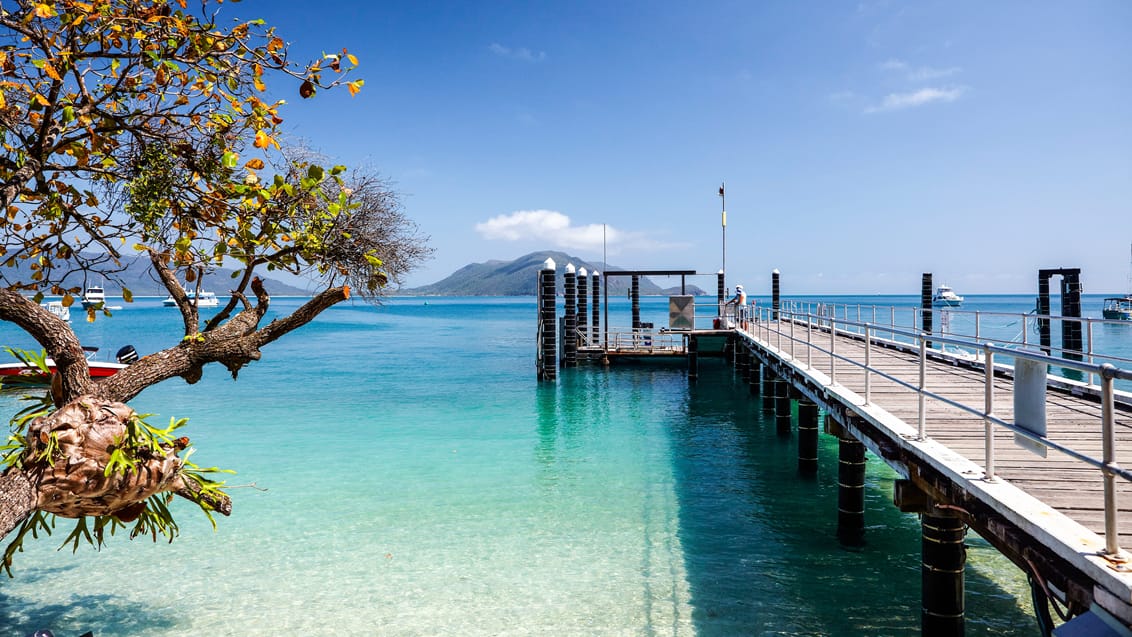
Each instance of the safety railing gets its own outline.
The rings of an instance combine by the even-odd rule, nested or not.
[[[662,352],[683,353],[685,349],[685,335],[682,331],[655,330],[648,328],[641,328],[635,329],[628,327],[618,328],[613,326],[607,333],[603,333],[594,345],[596,347],[603,347],[609,351],[620,352]]]
[[[926,399],[936,400],[983,420],[984,426],[984,471],[986,480],[995,480],[994,427],[1001,427],[1034,444],[1053,449],[1100,471],[1103,480],[1105,554],[1115,557],[1122,555],[1118,540],[1115,478],[1132,482],[1132,472],[1120,467],[1116,458],[1114,381],[1132,379],[1132,370],[1119,368],[1111,364],[1055,358],[1039,351],[1025,350],[954,335],[928,334],[920,330],[837,317],[832,314],[782,309],[775,321],[769,308],[757,308],[756,319],[747,334],[778,351],[778,355],[808,369],[814,369],[813,356],[816,351],[828,357],[828,368],[816,370],[828,374],[828,386],[838,385],[836,369],[839,361],[864,370],[863,406],[872,405],[871,386],[873,377],[883,378],[918,394],[917,434],[920,441],[928,438]],[[994,411],[995,370],[1012,371],[1013,367],[998,362],[1004,357],[1071,369],[1097,378],[1100,392],[1100,431],[1102,454],[1099,458],[997,416]],[[929,343],[932,347],[949,345],[975,351],[971,364],[983,369],[984,400],[982,405],[970,405],[937,392],[927,386],[927,374]],[[885,371],[872,363],[872,348],[892,344],[911,345],[918,356],[918,378],[910,380]],[[862,342],[864,350],[859,359],[837,352],[837,336],[848,336]]]
[[[1050,337],[1047,353],[1061,355],[1052,372],[1077,380],[1074,366],[1060,364],[1067,358],[1075,358],[1097,364],[1110,363],[1118,367],[1132,367],[1132,357],[1101,349],[1097,332],[1120,331],[1115,337],[1125,339],[1132,328],[1128,321],[1083,317],[1068,317],[1029,313],[987,311],[941,307],[932,309],[933,334],[961,338],[960,344],[951,346],[950,352],[959,356],[978,357],[982,344],[989,343],[1008,348],[1035,348],[1040,346],[1040,329],[1043,322],[1047,325]],[[843,329],[860,333],[856,325],[886,326],[891,329],[902,328],[918,334],[923,324],[924,308],[830,303],[811,301],[785,300],[784,309],[792,314],[811,315],[824,324],[831,320],[840,320]],[[1083,338],[1080,348],[1064,347],[1061,341],[1062,325],[1077,325]],[[1100,383],[1097,374],[1082,374],[1080,380],[1092,387]],[[949,344],[934,336],[931,340],[935,349],[945,349]],[[894,340],[914,345],[914,339],[901,334],[893,336]]]

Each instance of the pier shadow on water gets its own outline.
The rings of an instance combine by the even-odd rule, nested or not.
[[[920,533],[918,517],[897,511],[891,500],[893,472],[870,455],[866,488],[866,545],[850,551],[841,547],[836,538],[837,500],[837,439],[821,435],[818,476],[805,477],[798,475],[796,432],[789,437],[777,435],[773,413],[762,410],[760,401],[721,361],[702,363],[700,380],[689,385],[680,369],[672,369],[673,382],[657,383],[657,372],[650,372],[654,385],[678,392],[676,397],[636,396],[636,400],[671,401],[665,408],[678,512],[678,531],[688,586],[695,634],[707,637],[741,635],[918,635],[920,631]],[[968,634],[1033,635],[1036,628],[1025,601],[1014,596],[1027,593],[1020,572],[983,544],[969,559],[966,579]],[[971,533],[968,544],[982,543]],[[616,370],[612,373],[635,374],[634,370]]]

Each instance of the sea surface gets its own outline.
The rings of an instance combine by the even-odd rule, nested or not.
[[[0,578],[0,635],[22,635],[46,628],[63,637],[93,631],[97,637],[220,635],[656,635],[918,635],[920,602],[919,522],[891,505],[893,472],[870,456],[866,500],[867,545],[846,551],[836,542],[836,439],[822,435],[819,476],[802,480],[796,469],[796,438],[780,438],[757,397],[719,361],[703,360],[700,381],[690,385],[680,364],[562,370],[556,383],[536,382],[536,310],[534,298],[393,298],[376,307],[358,303],[333,307],[311,324],[264,348],[263,359],[241,371],[235,383],[221,366],[210,366],[196,386],[174,379],[148,389],[131,404],[158,422],[187,416],[197,464],[235,468],[232,518],[219,518],[216,530],[186,502],[175,503],[182,534],[171,544],[114,536],[103,549],[57,550],[71,527],[65,520],[15,558],[14,579]],[[966,584],[968,635],[1032,635],[1036,633],[1025,576],[971,532]],[[143,298],[89,324],[76,312],[75,328],[83,342],[111,354],[128,342],[144,355],[177,341],[180,314]],[[1032,310],[1033,297],[969,297],[966,306]],[[915,297],[838,297],[838,303],[915,305]],[[667,299],[645,298],[642,318],[665,324]],[[0,345],[34,345],[10,325],[0,325]],[[1132,327],[1107,332],[1110,344],[1132,345]],[[628,302],[614,299],[610,321],[628,323]],[[274,299],[272,312],[289,312],[301,299]],[[1087,298],[1085,313],[1099,316],[1099,298]],[[16,399],[7,394],[0,405],[11,413]]]

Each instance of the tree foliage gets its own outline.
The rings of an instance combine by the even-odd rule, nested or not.
[[[375,298],[430,252],[387,182],[372,173],[331,165],[309,151],[288,148],[280,133],[285,100],[268,98],[291,91],[302,100],[338,86],[356,95],[364,82],[351,76],[359,61],[345,49],[302,64],[292,61],[287,43],[259,19],[219,27],[219,0],[201,0],[191,9],[187,0],[0,0],[0,319],[13,322],[36,339],[56,364],[52,406],[107,404],[112,412],[150,385],[178,376],[195,383],[206,364],[221,362],[232,374],[261,355],[260,348],[304,324],[354,292]],[[113,278],[129,258],[141,254],[180,308],[184,330],[171,347],[148,356],[106,380],[92,381],[78,338],[70,327],[38,305],[43,294],[59,294],[69,306],[79,290],[74,273]],[[261,326],[271,298],[258,274],[266,269],[308,275],[323,283],[319,292],[290,315]],[[238,265],[226,306],[204,322],[189,294],[219,264]],[[0,497],[25,477],[35,492],[41,486],[22,463],[14,461],[0,478]],[[25,524],[44,504],[34,492],[35,506],[15,518]],[[0,503],[0,537],[13,527],[4,517],[5,504]],[[114,505],[129,508],[145,500],[127,498]],[[268,81],[291,83],[269,91]],[[176,491],[169,482],[158,491]]]

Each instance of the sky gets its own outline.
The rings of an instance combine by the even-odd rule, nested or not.
[[[1081,267],[1085,293],[1118,293],[1132,288],[1132,2],[888,1],[851,2],[606,0],[496,2],[247,0],[223,6],[221,18],[264,18],[291,46],[292,57],[304,60],[345,47],[360,60],[361,93],[323,92],[310,101],[289,95],[283,130],[343,164],[368,166],[390,179],[436,254],[406,279],[409,287],[435,282],[468,263],[512,259],[535,250],[552,249],[630,269],[691,269],[711,274],[726,266],[728,287],[742,282],[750,294],[769,294],[771,270],[780,270],[783,294],[918,294],[922,272],[964,293],[1036,293],[1038,268]],[[721,227],[720,185],[726,183],[727,226]]]

